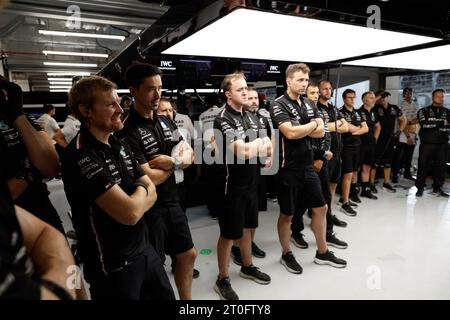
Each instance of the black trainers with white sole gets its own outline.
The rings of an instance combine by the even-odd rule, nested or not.
[[[315,263],[321,265],[329,265],[338,268],[344,268],[347,266],[347,262],[344,260],[336,257],[332,251],[328,250],[325,253],[321,254],[317,251],[314,260]]]
[[[272,281],[271,280],[270,276],[265,273],[261,272],[256,266],[252,265],[248,266],[249,267],[242,266],[240,272],[240,276],[247,279],[250,279],[260,284],[268,284]]]
[[[335,233],[331,234],[327,234],[326,236],[326,239],[327,245],[335,247],[341,249],[346,249],[348,246],[349,245],[345,242],[339,239],[335,236]]]
[[[293,244],[299,248],[306,249],[308,248],[308,244],[304,239],[304,235],[301,233],[292,233],[290,239]]]
[[[391,193],[395,193],[396,191],[396,190],[391,184],[387,183],[383,183],[383,190],[384,190]]]
[[[353,209],[349,203],[346,203],[342,205],[340,211],[344,213],[349,216],[356,216],[357,214],[357,212]]]
[[[436,188],[438,189],[433,189],[433,190],[432,194],[437,196],[442,197],[449,198],[449,194],[445,193],[441,188]]]
[[[226,278],[220,279],[218,277],[214,286],[214,290],[218,293],[221,300],[239,300],[239,298],[235,291],[232,289],[229,277],[224,277]]]
[[[347,202],[351,205],[350,206],[357,208],[358,206],[359,205],[355,203],[350,200]],[[343,198],[341,198],[339,199],[339,203],[343,204],[341,203],[343,203]]]
[[[301,274],[303,270],[301,266],[298,263],[295,258],[291,251],[290,251],[281,256],[280,263],[285,266],[288,271],[295,274]]]

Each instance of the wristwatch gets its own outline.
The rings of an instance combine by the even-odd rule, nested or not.
[[[174,157],[172,157],[173,159],[174,166],[174,170],[176,171],[181,169],[181,162],[178,158]]]

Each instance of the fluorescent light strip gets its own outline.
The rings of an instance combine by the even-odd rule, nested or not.
[[[51,66],[66,66],[83,67],[95,67],[99,66],[97,64],[79,63],[74,63],[56,62],[43,62],[44,65]]]
[[[51,89],[50,92],[69,92],[69,89],[62,90],[60,89]]]
[[[64,82],[66,81],[50,81],[50,83],[49,81],[50,85],[70,85],[71,87],[72,83],[71,81]]]
[[[72,76],[70,77],[77,76],[89,76],[92,74],[89,72],[66,72],[63,71],[59,72],[49,72],[48,71],[47,76],[57,76],[55,77],[62,76]]]
[[[272,13],[240,8],[209,25],[164,51],[163,54],[255,59],[289,61],[299,61],[315,63],[321,63],[383,51],[437,41],[441,39],[351,25],[296,16]],[[246,36],[237,36],[232,38],[232,45],[224,45],[224,39],[228,39],[232,35],[242,35],[242,26],[252,26],[251,42]]]
[[[58,51],[54,51],[42,50],[43,54],[48,55],[63,55],[76,56],[95,57],[104,58],[108,58],[108,54],[93,53],[81,52],[70,52]]]
[[[46,80],[51,81],[70,81],[73,79],[69,77],[67,78],[49,78]]]
[[[98,34],[88,33],[68,32],[59,31],[43,30],[38,30],[39,34],[45,35],[60,36],[83,37],[94,38],[104,39],[108,39],[124,41],[125,37],[125,36],[112,35]]]
[[[218,90],[212,89],[196,89],[196,92],[199,93],[213,93],[217,91]],[[119,93],[129,93],[129,89],[117,89],[116,92]],[[176,89],[172,90],[166,89],[162,89],[162,92],[171,92],[176,93],[179,91]],[[195,93],[195,90],[193,89],[184,89],[185,93]]]
[[[57,86],[50,85],[50,89],[69,89],[72,87],[70,86],[61,86],[55,85]]]
[[[450,45],[448,45],[435,47],[387,55],[364,59],[350,61],[343,64],[347,65],[376,67],[409,69],[418,70],[426,70],[433,71],[450,69]]]

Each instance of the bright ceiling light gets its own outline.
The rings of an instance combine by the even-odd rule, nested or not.
[[[65,66],[82,67],[95,67],[99,66],[97,64],[79,63],[75,63],[57,62],[43,62],[44,65],[51,66]]]
[[[119,93],[130,93],[129,89],[117,89],[116,92]]]
[[[56,51],[42,50],[43,54],[48,55],[61,55],[78,56],[93,57],[104,58],[108,58],[108,54],[93,53],[79,52],[70,52],[60,51]]]
[[[69,92],[69,89],[51,89],[50,92]]]
[[[62,86],[54,85],[50,85],[49,88],[52,89],[69,89],[72,87],[70,86]]]
[[[89,33],[71,32],[56,31],[44,30],[38,30],[39,34],[57,36],[61,36],[82,37],[94,38],[105,39],[110,39],[124,41],[125,37],[125,36],[112,35],[100,34]]]
[[[299,61],[315,63],[321,63],[383,51],[436,41],[441,39],[351,25],[296,16],[272,13],[240,8],[223,17],[164,51],[163,54],[238,58],[288,61]],[[250,38],[244,35],[243,26],[251,26],[252,31]]]
[[[73,79],[69,77],[67,78],[49,78],[46,80],[51,81],[68,81],[68,82],[72,80]]]
[[[450,69],[450,45],[441,46],[417,50],[387,55],[364,59],[350,61],[344,63],[345,65],[364,66],[374,67],[395,68],[419,70],[426,70],[433,71]]]
[[[64,82],[66,81],[49,81],[50,85],[70,85],[71,87],[72,83],[71,81]]]
[[[55,77],[64,76],[89,76],[92,74],[89,72],[66,72],[62,71],[60,72],[49,72],[48,71],[47,76],[57,76]]]

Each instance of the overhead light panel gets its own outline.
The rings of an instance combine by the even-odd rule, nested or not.
[[[66,72],[62,71],[60,72],[49,72],[48,71],[47,76],[57,76],[55,77],[64,76],[89,76],[92,74],[89,72]]]
[[[450,69],[450,45],[441,46],[423,49],[387,55],[364,59],[355,60],[343,63],[346,65],[391,68],[409,69],[418,70],[426,70],[433,71]]]
[[[72,79],[71,77],[66,77],[68,78],[49,78],[46,80],[51,81],[65,81],[69,82],[70,81],[71,83]]]
[[[258,11],[244,8],[239,8],[195,33],[164,51],[163,54],[254,59],[289,61],[298,61],[316,63],[320,63],[405,47],[441,40],[436,38],[370,28],[302,17]],[[251,26],[252,31],[250,37],[243,34],[243,26]]]
[[[50,89],[69,89],[73,86],[69,85],[71,86],[62,86],[54,85],[50,85]]]
[[[49,81],[50,85],[70,85],[71,87],[72,83],[71,81],[64,82],[66,81]]]
[[[50,89],[50,92],[69,92],[69,89]]]
[[[93,57],[104,58],[108,58],[109,55],[107,54],[94,53],[78,52],[72,52],[60,51],[56,51],[42,50],[43,54],[48,55],[61,55],[76,56]]]
[[[97,64],[81,63],[75,63],[57,62],[43,62],[44,65],[51,66],[63,66],[80,67],[95,67],[99,66]]]
[[[70,32],[57,31],[45,30],[38,30],[39,34],[46,35],[59,36],[80,37],[94,38],[103,39],[107,39],[124,41],[125,37],[125,36],[114,35],[98,34],[90,33]]]

